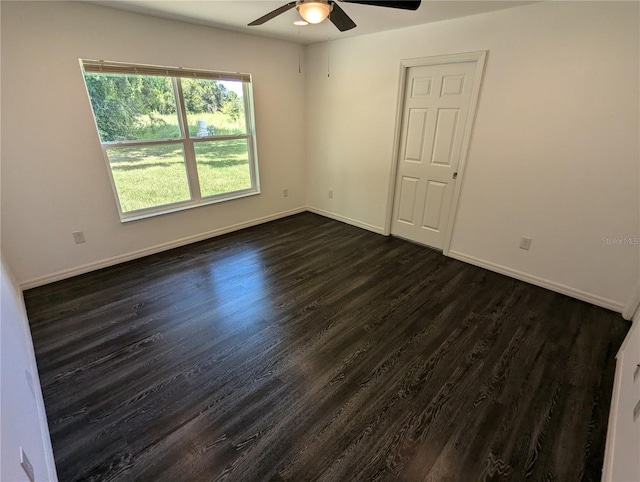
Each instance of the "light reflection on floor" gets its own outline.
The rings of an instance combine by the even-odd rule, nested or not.
[[[266,294],[265,285],[265,272],[260,251],[248,245],[241,250],[216,261],[209,266],[210,291],[212,299],[212,308],[217,314],[216,318],[223,321],[227,326],[249,325],[255,322],[265,321],[263,315],[269,311],[269,301]]]

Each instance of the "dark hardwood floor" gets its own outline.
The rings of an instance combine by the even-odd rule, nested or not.
[[[446,481],[500,480],[600,480],[616,352],[629,326],[618,314],[445,257],[438,252],[394,238],[387,238],[309,213],[305,213],[25,292],[58,472],[60,480],[239,481],[325,480]]]

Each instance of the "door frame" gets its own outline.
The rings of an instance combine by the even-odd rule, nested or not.
[[[408,70],[412,67],[416,67],[468,62],[476,62],[476,69],[471,94],[466,126],[463,135],[458,171],[457,181],[454,186],[453,196],[443,243],[443,254],[448,255],[459,200],[464,176],[464,172],[474,121],[484,71],[484,67],[488,51],[476,51],[472,52],[406,59],[401,60],[400,67],[397,108],[393,146],[394,155],[392,160],[388,193],[388,198],[386,220],[383,235],[391,235],[391,230],[399,161],[405,98],[405,87]]]

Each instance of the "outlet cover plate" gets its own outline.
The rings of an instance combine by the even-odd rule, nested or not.
[[[76,244],[80,244],[86,242],[84,234],[82,231],[75,231],[73,232],[72,233],[73,237]]]
[[[532,238],[530,237],[523,236],[522,238],[521,236],[520,246],[519,246],[521,249],[528,250],[530,249]]]

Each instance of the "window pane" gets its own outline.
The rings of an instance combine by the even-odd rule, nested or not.
[[[188,184],[182,144],[171,144],[167,145],[145,146],[106,149],[120,203],[123,212],[127,212],[150,207],[159,206],[191,199]]]
[[[181,80],[187,117],[188,127],[190,137],[205,137],[217,135],[242,135],[246,134],[245,108],[243,94],[243,83],[239,81],[219,81],[204,79],[195,79],[183,78]]]
[[[252,188],[248,154],[248,139],[234,139],[232,140],[194,142],[199,182],[200,180],[201,195],[205,197],[223,193]]]
[[[131,140],[173,139],[181,137],[176,110],[176,104],[172,80],[168,77],[106,74],[85,74],[85,79],[101,141],[108,142]]]

